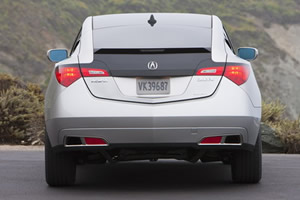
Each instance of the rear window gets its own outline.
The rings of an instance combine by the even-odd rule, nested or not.
[[[158,23],[155,27],[140,25],[142,26],[130,26],[112,27],[93,30],[93,35],[94,49],[109,48],[120,49],[124,48],[126,49],[135,48],[139,49],[144,48],[211,48],[211,28],[203,28],[188,26],[175,26],[171,25],[159,26]]]

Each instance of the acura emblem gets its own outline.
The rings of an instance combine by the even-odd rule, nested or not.
[[[149,70],[156,70],[158,67],[158,63],[154,61],[152,61],[148,62],[148,66],[147,64]]]

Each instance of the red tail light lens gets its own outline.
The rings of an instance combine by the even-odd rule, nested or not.
[[[214,137],[208,137],[203,139],[200,143],[201,144],[217,144],[221,143],[222,137],[223,136],[216,136]]]
[[[225,72],[224,76],[226,77],[238,85],[241,85],[247,81],[249,76],[249,70],[248,66],[238,65],[240,66],[227,66]]]
[[[107,142],[104,140],[100,138],[93,138],[85,137],[84,139],[86,144],[89,145],[107,145]]]
[[[81,77],[81,75],[80,71],[78,67],[57,67],[55,71],[56,78],[59,83],[64,86],[67,87],[73,83]]]
[[[81,68],[82,75],[85,77],[96,77],[105,76],[109,76],[109,74],[106,70],[102,69],[86,68]]]
[[[66,87],[70,86],[70,85],[80,78],[81,78],[81,71],[84,77],[94,77],[105,76],[109,76],[109,74],[106,70],[102,69],[86,68],[82,68],[80,73],[80,71],[79,67],[57,67],[55,71],[56,78],[58,82],[62,85]]]
[[[211,76],[221,76],[223,74],[224,68],[225,67],[207,67],[209,68],[205,68],[199,69],[196,73],[196,75]]]

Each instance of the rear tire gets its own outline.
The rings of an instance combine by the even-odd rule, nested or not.
[[[76,168],[76,164],[74,160],[70,154],[63,152],[55,152],[51,146],[50,143],[48,136],[46,134],[45,141],[45,164],[46,182],[47,182],[49,186],[69,186],[75,184]]]
[[[261,137],[259,133],[257,140],[254,150],[255,151],[250,151],[242,150],[238,152],[235,153],[232,160],[232,164],[231,168],[232,172],[232,179],[234,182],[241,183],[257,183],[260,181],[262,174],[262,150]]]

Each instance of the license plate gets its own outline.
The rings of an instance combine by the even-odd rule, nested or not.
[[[166,94],[170,94],[170,79],[166,78],[162,79],[137,79],[137,85],[136,83],[137,93],[139,95],[147,95]]]

